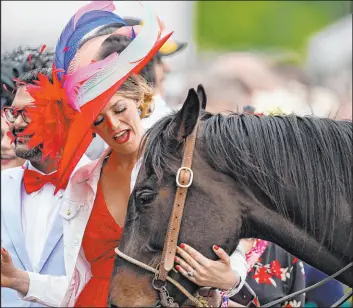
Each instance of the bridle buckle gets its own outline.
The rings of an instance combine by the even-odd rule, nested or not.
[[[186,188],[190,187],[193,181],[193,172],[191,168],[187,167],[180,167],[178,170],[176,177],[176,182],[178,187]],[[186,184],[184,184],[180,183],[180,175],[182,170],[187,171],[188,171],[190,175],[189,182]]]

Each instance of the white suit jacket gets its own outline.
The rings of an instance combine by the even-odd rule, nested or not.
[[[26,161],[23,167],[12,168],[1,171],[1,233],[2,247],[6,248],[11,256],[16,267],[29,272],[31,276],[41,276],[46,277],[46,275],[65,275],[63,232],[62,216],[56,215],[42,253],[37,272],[35,273],[29,258],[24,239],[22,228],[22,222],[21,207],[22,209],[21,195],[22,183],[24,171],[27,167],[28,163]],[[33,303],[23,300],[16,291],[5,288],[1,288],[1,302],[3,307],[35,307],[42,306],[38,303]],[[80,161],[78,166],[82,166],[90,161],[85,155]],[[64,190],[58,191],[59,197],[63,199]],[[41,292],[44,292],[43,285]]]

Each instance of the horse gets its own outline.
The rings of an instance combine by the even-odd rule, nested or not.
[[[152,282],[160,265],[168,227],[168,223],[174,204],[173,200],[178,190],[175,177],[181,165],[186,141],[196,129],[196,140],[192,164],[193,177],[192,184],[188,189],[177,243],[187,243],[214,261],[216,257],[211,248],[214,243],[220,246],[229,254],[233,252],[241,238],[259,238],[273,242],[305,262],[330,275],[352,262],[353,243],[352,216],[352,122],[305,116],[288,115],[284,116],[260,116],[245,114],[212,114],[205,111],[206,95],[201,86],[197,91],[190,89],[181,110],[162,119],[146,132],[141,145],[143,152],[140,159],[140,168],[135,186],[130,197],[123,235],[118,249],[121,253],[115,260],[108,299],[111,306],[154,306],[158,301],[158,294]],[[192,294],[199,288],[174,270],[168,275]],[[187,297],[169,282],[165,287],[165,292],[179,304],[183,303]],[[352,288],[353,276],[351,271],[345,271],[336,278]]]

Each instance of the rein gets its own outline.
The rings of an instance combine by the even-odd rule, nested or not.
[[[187,192],[193,181],[192,161],[196,140],[197,131],[199,122],[197,122],[192,133],[186,139],[182,164],[177,173],[176,178],[177,189],[173,207],[169,222],[161,260],[156,269],[125,254],[117,248],[115,250],[116,254],[125,260],[154,274],[155,276],[152,281],[152,286],[159,294],[160,300],[155,303],[154,307],[179,307],[178,303],[175,303],[173,298],[169,294],[166,287],[168,281],[177,288],[197,307],[209,307],[208,303],[194,296],[179,283],[168,275],[173,268],[180,228]],[[264,305],[261,307],[272,307],[293,297],[299,295],[317,288],[344,272],[353,266],[353,261],[332,275],[313,285],[293,293]],[[352,296],[352,291],[349,291],[331,307],[338,307]]]

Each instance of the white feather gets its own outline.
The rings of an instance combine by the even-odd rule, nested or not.
[[[127,48],[120,53],[115,62],[103,68],[88,80],[81,86],[78,94],[82,105],[94,99],[113,86],[118,81],[129,73],[137,64],[136,62],[141,61],[150,51],[152,49],[159,38],[160,29],[157,17],[149,5],[145,5],[145,14],[144,25],[139,33],[131,43],[127,47]]]

